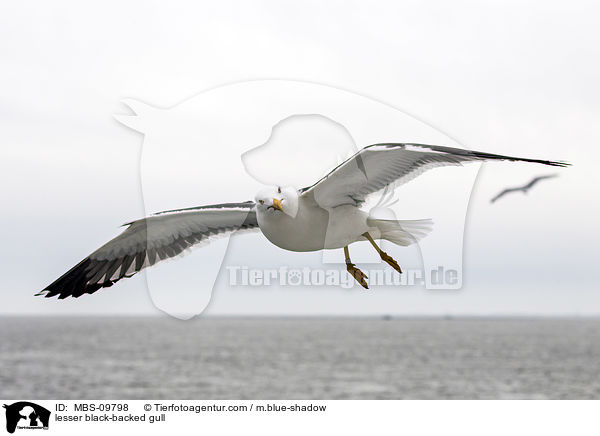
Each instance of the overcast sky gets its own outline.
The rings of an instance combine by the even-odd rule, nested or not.
[[[428,291],[417,288],[366,293],[337,289],[244,289],[219,286],[207,314],[534,314],[600,314],[600,297],[597,284],[599,175],[595,167],[599,157],[600,45],[597,2],[299,2],[104,2],[96,4],[57,0],[51,4],[43,2],[4,2],[0,8],[0,136],[1,140],[0,185],[2,190],[0,312],[14,314],[161,313],[152,303],[142,275],[78,300],[56,302],[31,296],[118,232],[118,225],[145,214],[138,164],[144,137],[114,120],[113,114],[128,112],[119,101],[129,97],[168,109],[201,92],[224,84],[255,79],[289,79],[320,83],[364,95],[407,112],[471,149],[568,161],[574,164],[559,177],[538,186],[527,197],[516,195],[490,208],[489,198],[504,187],[524,182],[547,169],[486,163],[480,172],[469,207],[464,248],[464,285],[461,291]],[[278,260],[281,252],[253,235],[241,237],[229,261],[243,264],[249,256]],[[206,197],[199,191],[197,205]]]

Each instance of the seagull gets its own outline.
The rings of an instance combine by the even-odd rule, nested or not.
[[[520,187],[508,188],[503,190],[490,200],[491,203],[493,203],[508,193],[520,191],[527,195],[528,190],[530,189],[537,183],[541,180],[551,178],[558,177],[558,174],[552,174],[546,175],[536,177],[532,179],[529,183],[525,185]]]
[[[266,187],[257,194],[254,201],[220,204],[165,211],[125,224],[126,228],[122,233],[99,248],[37,294],[61,299],[94,293],[161,261],[178,256],[189,249],[234,232],[259,231],[273,244],[283,249],[298,252],[308,252],[329,249],[343,249],[347,271],[359,284],[368,289],[367,277],[351,260],[348,246],[357,241],[368,241],[383,260],[398,272],[403,273],[397,262],[377,245],[376,240],[386,240],[400,246],[409,246],[428,234],[433,226],[431,220],[395,220],[375,219],[361,208],[370,194],[408,182],[428,170],[437,167],[490,160],[523,161],[564,168],[569,163],[543,160],[513,157],[441,146],[412,143],[382,143],[367,146],[336,167],[311,186],[300,189],[276,186]]]

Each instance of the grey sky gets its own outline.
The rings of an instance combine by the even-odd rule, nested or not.
[[[490,207],[489,198],[501,189],[529,180],[529,175],[547,172],[546,168],[488,164],[481,170],[470,205],[464,251],[465,285],[462,291],[434,292],[417,289],[372,293],[338,290],[267,290],[219,289],[208,313],[474,313],[599,313],[600,305],[595,272],[598,245],[599,187],[596,166],[599,156],[600,65],[596,2],[378,2],[374,3],[322,2],[222,2],[153,4],[146,2],[106,2],[96,5],[68,2],[4,3],[0,8],[0,47],[2,95],[0,99],[1,181],[3,202],[0,298],[1,313],[155,313],[140,276],[79,300],[56,302],[31,296],[117,232],[118,225],[143,215],[138,168],[142,137],[116,122],[111,115],[125,111],[118,101],[128,96],[168,108],[206,89],[236,81],[264,78],[307,80],[354,91],[400,108],[444,131],[467,147],[493,152],[570,161],[575,166],[561,172],[561,177],[536,187],[527,198],[516,195]],[[277,263],[282,253],[256,236],[243,236],[230,260],[241,262],[248,253]]]

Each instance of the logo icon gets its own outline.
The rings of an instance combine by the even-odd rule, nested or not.
[[[47,409],[37,404],[31,402],[21,401],[8,405],[4,404],[3,406],[6,410],[6,428],[9,433],[14,433],[16,429],[48,429],[49,421],[51,412]]]
[[[170,108],[158,108],[133,99],[122,100],[132,113],[114,116],[118,121],[143,135],[140,175],[146,214],[196,205],[251,199],[266,185],[308,187],[364,147],[398,138],[424,144],[441,144],[457,148],[466,148],[435,128],[400,110],[370,98],[329,86],[306,82],[282,80],[255,80],[225,85],[202,92]],[[469,166],[440,168],[429,177],[420,178],[417,185],[402,186],[402,193],[395,196],[393,186],[365,203],[365,208],[376,220],[432,219],[436,229],[426,238],[406,249],[403,269],[421,270],[425,289],[460,289],[462,285],[462,250],[464,226],[470,197],[480,164],[475,163]],[[150,296],[157,308],[181,319],[188,319],[203,312],[210,303],[213,290],[225,284],[220,273],[224,264],[241,266],[228,234],[175,262],[167,262],[156,268],[145,269]],[[293,252],[278,251],[271,259],[265,255],[255,256],[244,265],[257,270],[271,268],[272,264],[304,267]],[[327,250],[305,255],[314,263],[338,264],[345,270],[345,258],[339,250]],[[368,243],[354,248],[352,260],[358,263],[381,263],[381,258]],[[435,281],[439,266],[446,271],[457,271],[450,281]],[[155,227],[147,227],[147,240],[160,239]],[[363,165],[358,174],[368,178],[372,171]],[[246,243],[240,240],[232,243],[241,248]],[[199,204],[198,192],[205,194]],[[293,274],[292,283],[301,284]],[[410,205],[410,215],[406,214],[406,205]]]

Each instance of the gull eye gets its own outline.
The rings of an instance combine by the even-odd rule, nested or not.
[[[281,191],[281,187],[278,187],[278,193],[279,193],[283,192]]]
[[[259,200],[260,205],[261,204],[264,204],[264,200],[260,199],[262,200]]]

